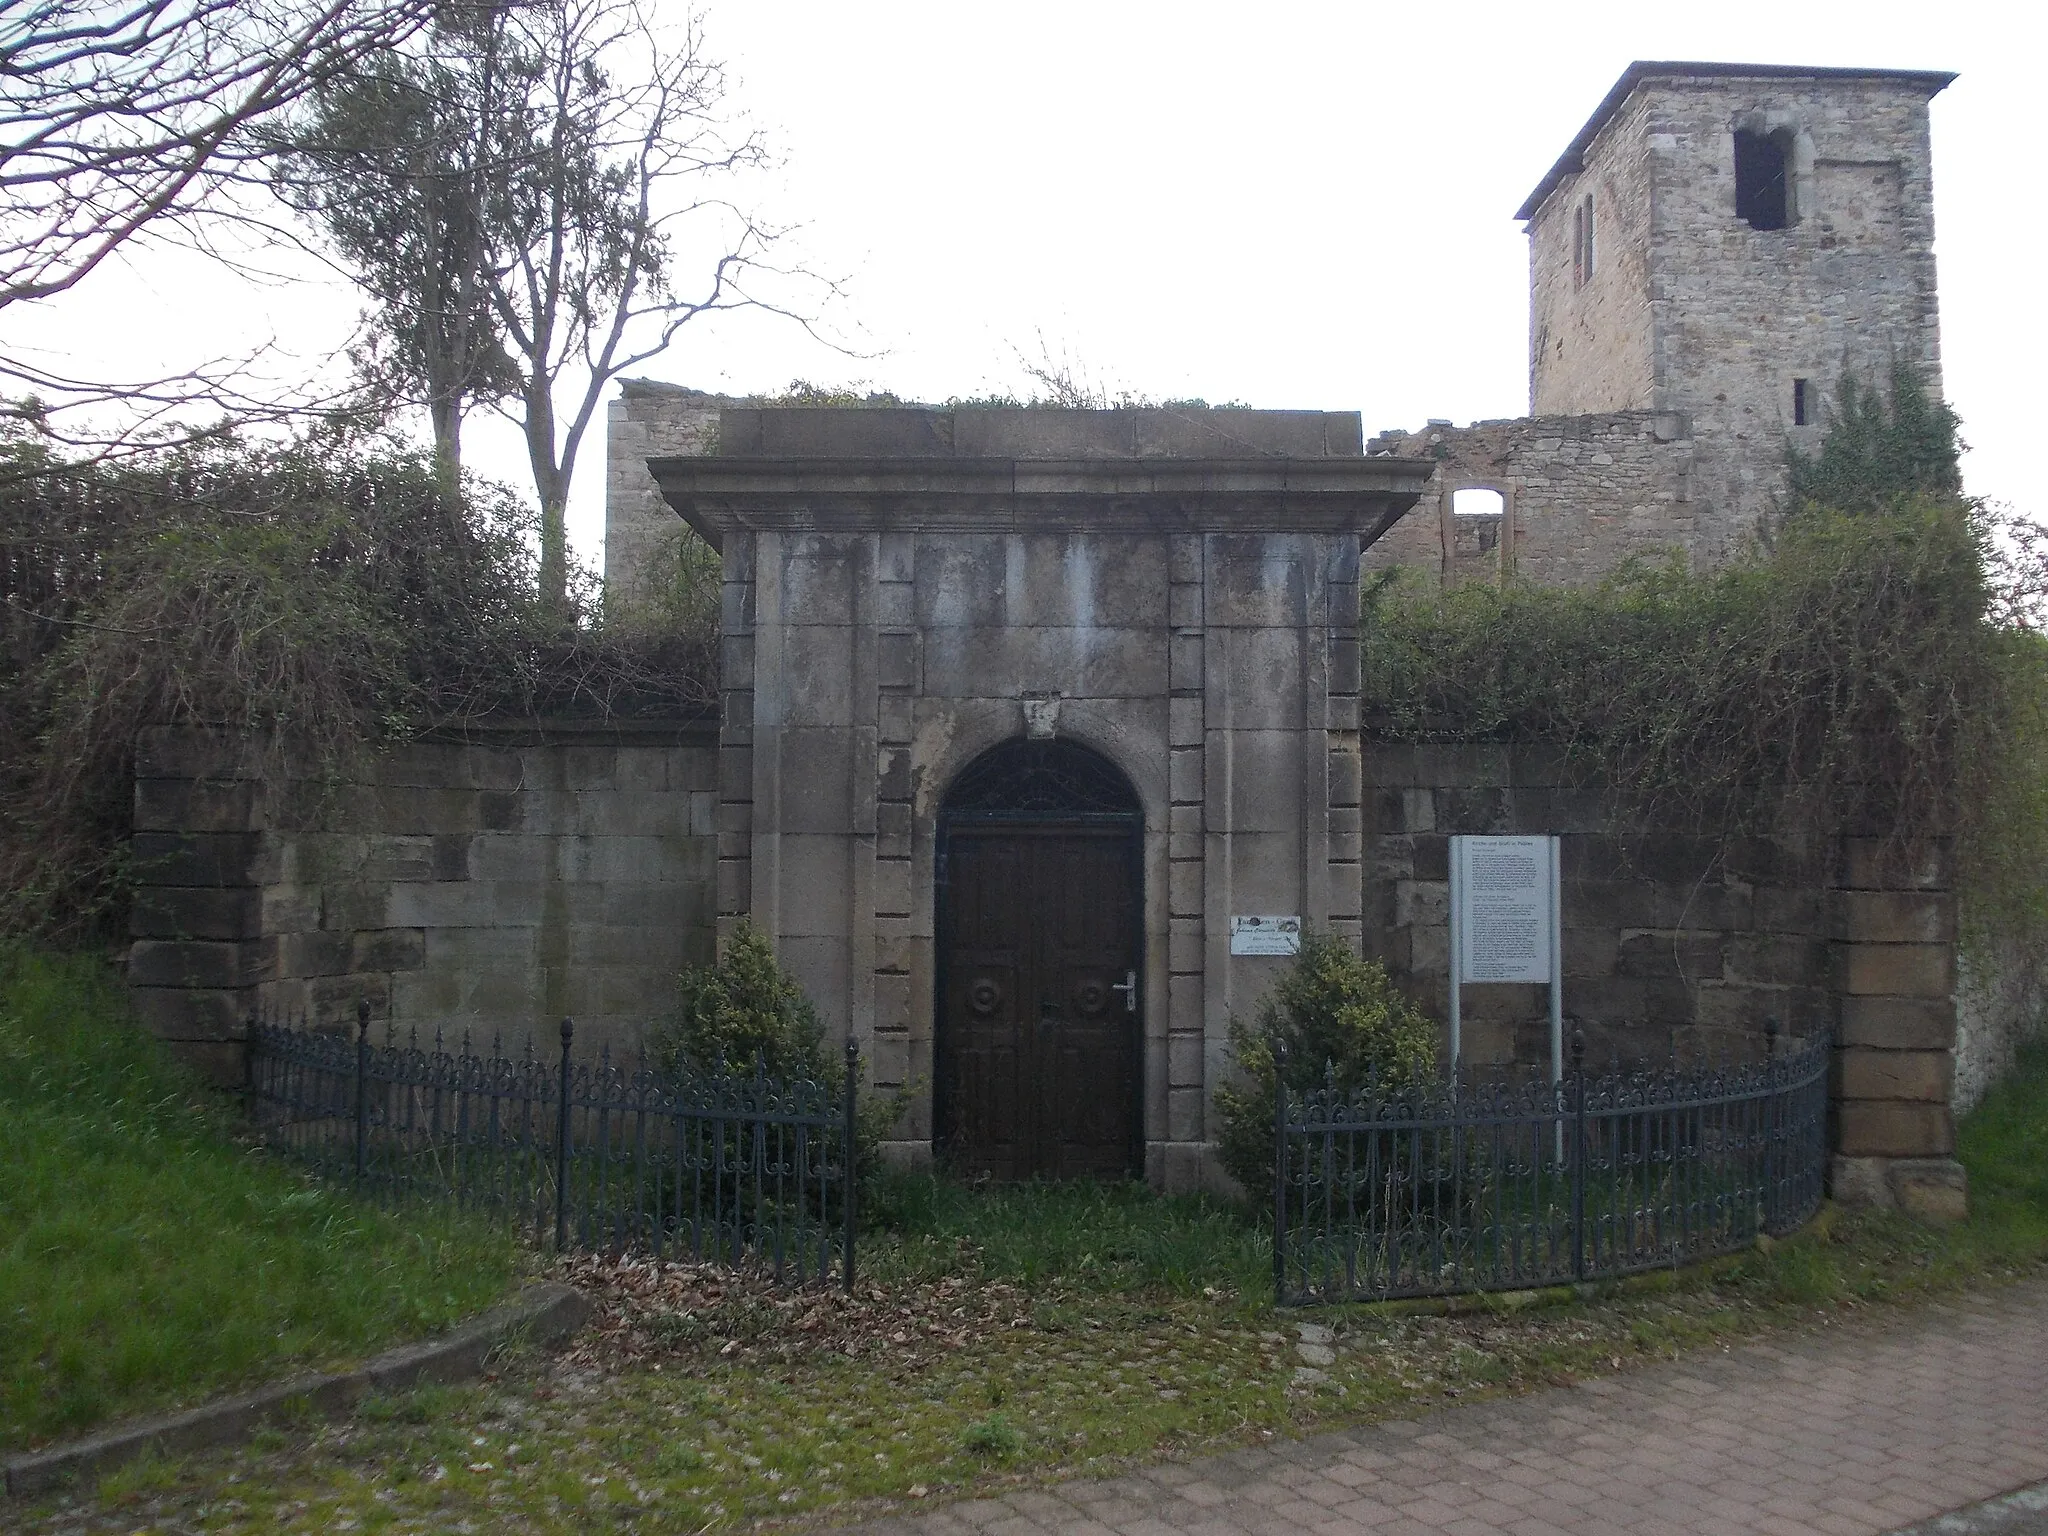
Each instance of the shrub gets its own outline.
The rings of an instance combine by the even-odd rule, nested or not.
[[[1332,1080],[1340,1091],[1351,1092],[1371,1084],[1394,1094],[1416,1088],[1434,1074],[1438,1031],[1436,1025],[1396,991],[1379,962],[1362,959],[1338,938],[1308,935],[1294,964],[1262,1001],[1252,1024],[1231,1020],[1230,1049],[1242,1078],[1219,1087],[1214,1100],[1222,1122],[1219,1151],[1225,1166],[1255,1199],[1272,1186],[1277,1047],[1284,1047],[1288,1093],[1301,1095]]]
[[[1794,501],[1854,513],[1882,512],[1915,495],[1953,501],[1961,497],[1959,420],[1951,408],[1928,392],[1926,375],[1905,359],[1893,359],[1887,392],[1845,370],[1838,383],[1828,432],[1817,454],[1809,456],[1788,448],[1789,487]]]
[[[715,965],[685,968],[678,980],[676,1011],[657,1032],[654,1055],[663,1070],[674,1074],[753,1071],[756,1065],[771,1078],[810,1078],[830,1085],[837,1070],[815,1009],[799,984],[781,969],[768,938],[749,922],[738,924]]]
[[[743,920],[731,935],[717,964],[687,968],[679,975],[676,1011],[655,1030],[651,1053],[659,1070],[676,1076],[761,1071],[768,1079],[811,1079],[834,1091],[843,1083],[844,1067],[837,1043],[828,1040],[814,1006],[798,982],[780,967],[768,937]],[[867,1096],[857,1109],[857,1155],[863,1178],[879,1170],[879,1145],[908,1105],[909,1087],[889,1094]]]

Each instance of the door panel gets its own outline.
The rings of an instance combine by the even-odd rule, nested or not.
[[[1120,988],[1139,968],[1139,899],[1131,828],[1119,826],[968,823],[949,828],[948,874],[940,904],[945,986],[939,1022],[944,1130],[951,1156],[964,1171],[1002,1178],[1118,1176],[1134,1171],[1138,1142],[1139,1015]]]
[[[1034,1009],[1018,944],[1024,934],[1014,896],[1022,886],[1025,849],[993,839],[969,839],[952,848],[951,946],[942,1015],[947,1031],[948,1076],[946,1109],[952,1124],[975,1127],[976,1171],[1007,1179],[1029,1176],[1028,1107],[1021,1096],[1030,1042],[1027,1009]]]

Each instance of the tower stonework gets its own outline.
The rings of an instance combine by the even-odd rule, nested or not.
[[[1438,489],[1378,551],[1378,563],[1429,566],[1448,578],[1511,567],[1544,582],[1592,580],[1629,556],[1676,548],[1706,566],[1730,557],[1782,499],[1787,447],[1817,447],[1843,372],[1882,385],[1895,358],[1912,363],[1938,392],[1940,369],[1928,101],[1954,78],[1949,73],[1642,61],[1631,66],[1518,211],[1530,237],[1530,418],[1383,436],[1388,451],[1431,454],[1443,464]],[[1460,487],[1499,489],[1506,505],[1498,538],[1460,539],[1451,499]]]
[[[1743,435],[1795,432],[1795,379],[1830,390],[1845,366],[1863,376],[1882,376],[1894,354],[1914,362],[1937,387],[1939,372],[1928,101],[1954,77],[1945,74],[1692,64],[1636,64],[1517,214],[1527,222],[1531,265],[1531,410],[1538,417],[1637,409],[1682,411]],[[1573,252],[1591,209],[1591,261]],[[1757,184],[1763,206],[1749,204],[1747,183]]]

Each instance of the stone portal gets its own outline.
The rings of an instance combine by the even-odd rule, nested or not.
[[[747,917],[767,932],[833,1028],[864,1042],[876,1087],[912,1090],[897,1156],[928,1158],[937,1133],[999,1172],[1142,1169],[1157,1186],[1190,1190],[1214,1179],[1206,1101],[1221,1072],[1228,1017],[1254,1003],[1284,960],[1229,953],[1233,914],[1286,914],[1356,941],[1360,926],[1357,581],[1360,551],[1414,503],[1433,466],[1365,453],[1356,414],[1217,410],[724,408],[711,454],[649,461],[664,496],[723,556],[718,896],[721,931]],[[971,764],[1010,742],[1068,744],[1111,769],[1131,797],[1118,832],[1070,808],[999,838],[947,799]],[[1017,869],[1010,899],[966,947],[1011,977],[1007,1002],[954,984],[965,935],[940,881],[1004,890],[1004,860]],[[1136,908],[1119,918],[1112,885]]]

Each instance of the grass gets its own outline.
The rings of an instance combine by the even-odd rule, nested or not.
[[[929,1280],[956,1275],[978,1281],[1004,1281],[1035,1289],[1049,1285],[1113,1295],[1156,1292],[1177,1296],[1232,1294],[1253,1297],[1271,1289],[1272,1240],[1236,1208],[1202,1197],[1159,1197],[1138,1183],[966,1184],[931,1174],[893,1173],[878,1178],[864,1208],[869,1228],[858,1251],[863,1274],[882,1280]]]
[[[0,1448],[14,1449],[84,1430],[110,1419],[195,1401],[224,1388],[359,1357],[389,1342],[438,1330],[496,1300],[522,1263],[512,1240],[483,1225],[441,1212],[379,1213],[236,1141],[234,1119],[128,1017],[121,987],[102,960],[0,946],[0,1434]]]
[[[1158,1199],[1130,1187],[974,1188],[918,1176],[884,1180],[868,1211],[883,1231],[863,1244],[864,1285],[886,1289],[949,1281],[1017,1286],[1012,1321],[975,1332],[957,1346],[848,1359],[830,1350],[776,1357],[772,1339],[747,1341],[753,1358],[727,1356],[734,1329],[678,1330],[672,1350],[626,1370],[515,1361],[496,1380],[369,1403],[354,1419],[306,1428],[264,1445],[111,1481],[75,1504],[23,1512],[30,1529],[198,1528],[226,1532],[471,1528],[544,1532],[732,1529],[754,1522],[842,1521],[928,1499],[1122,1467],[1591,1376],[1788,1326],[1823,1326],[1886,1302],[2037,1270],[2048,1248],[2048,1048],[2034,1049],[1962,1129],[1975,1213],[1964,1226],[1940,1231],[1888,1216],[1829,1211],[1798,1236],[1692,1270],[1641,1277],[1580,1298],[1567,1288],[1521,1308],[1478,1297],[1447,1313],[1404,1304],[1277,1312],[1269,1304],[1269,1255],[1253,1223],[1211,1201]],[[1304,1321],[1332,1329],[1334,1361],[1311,1368],[1294,1331]]]

